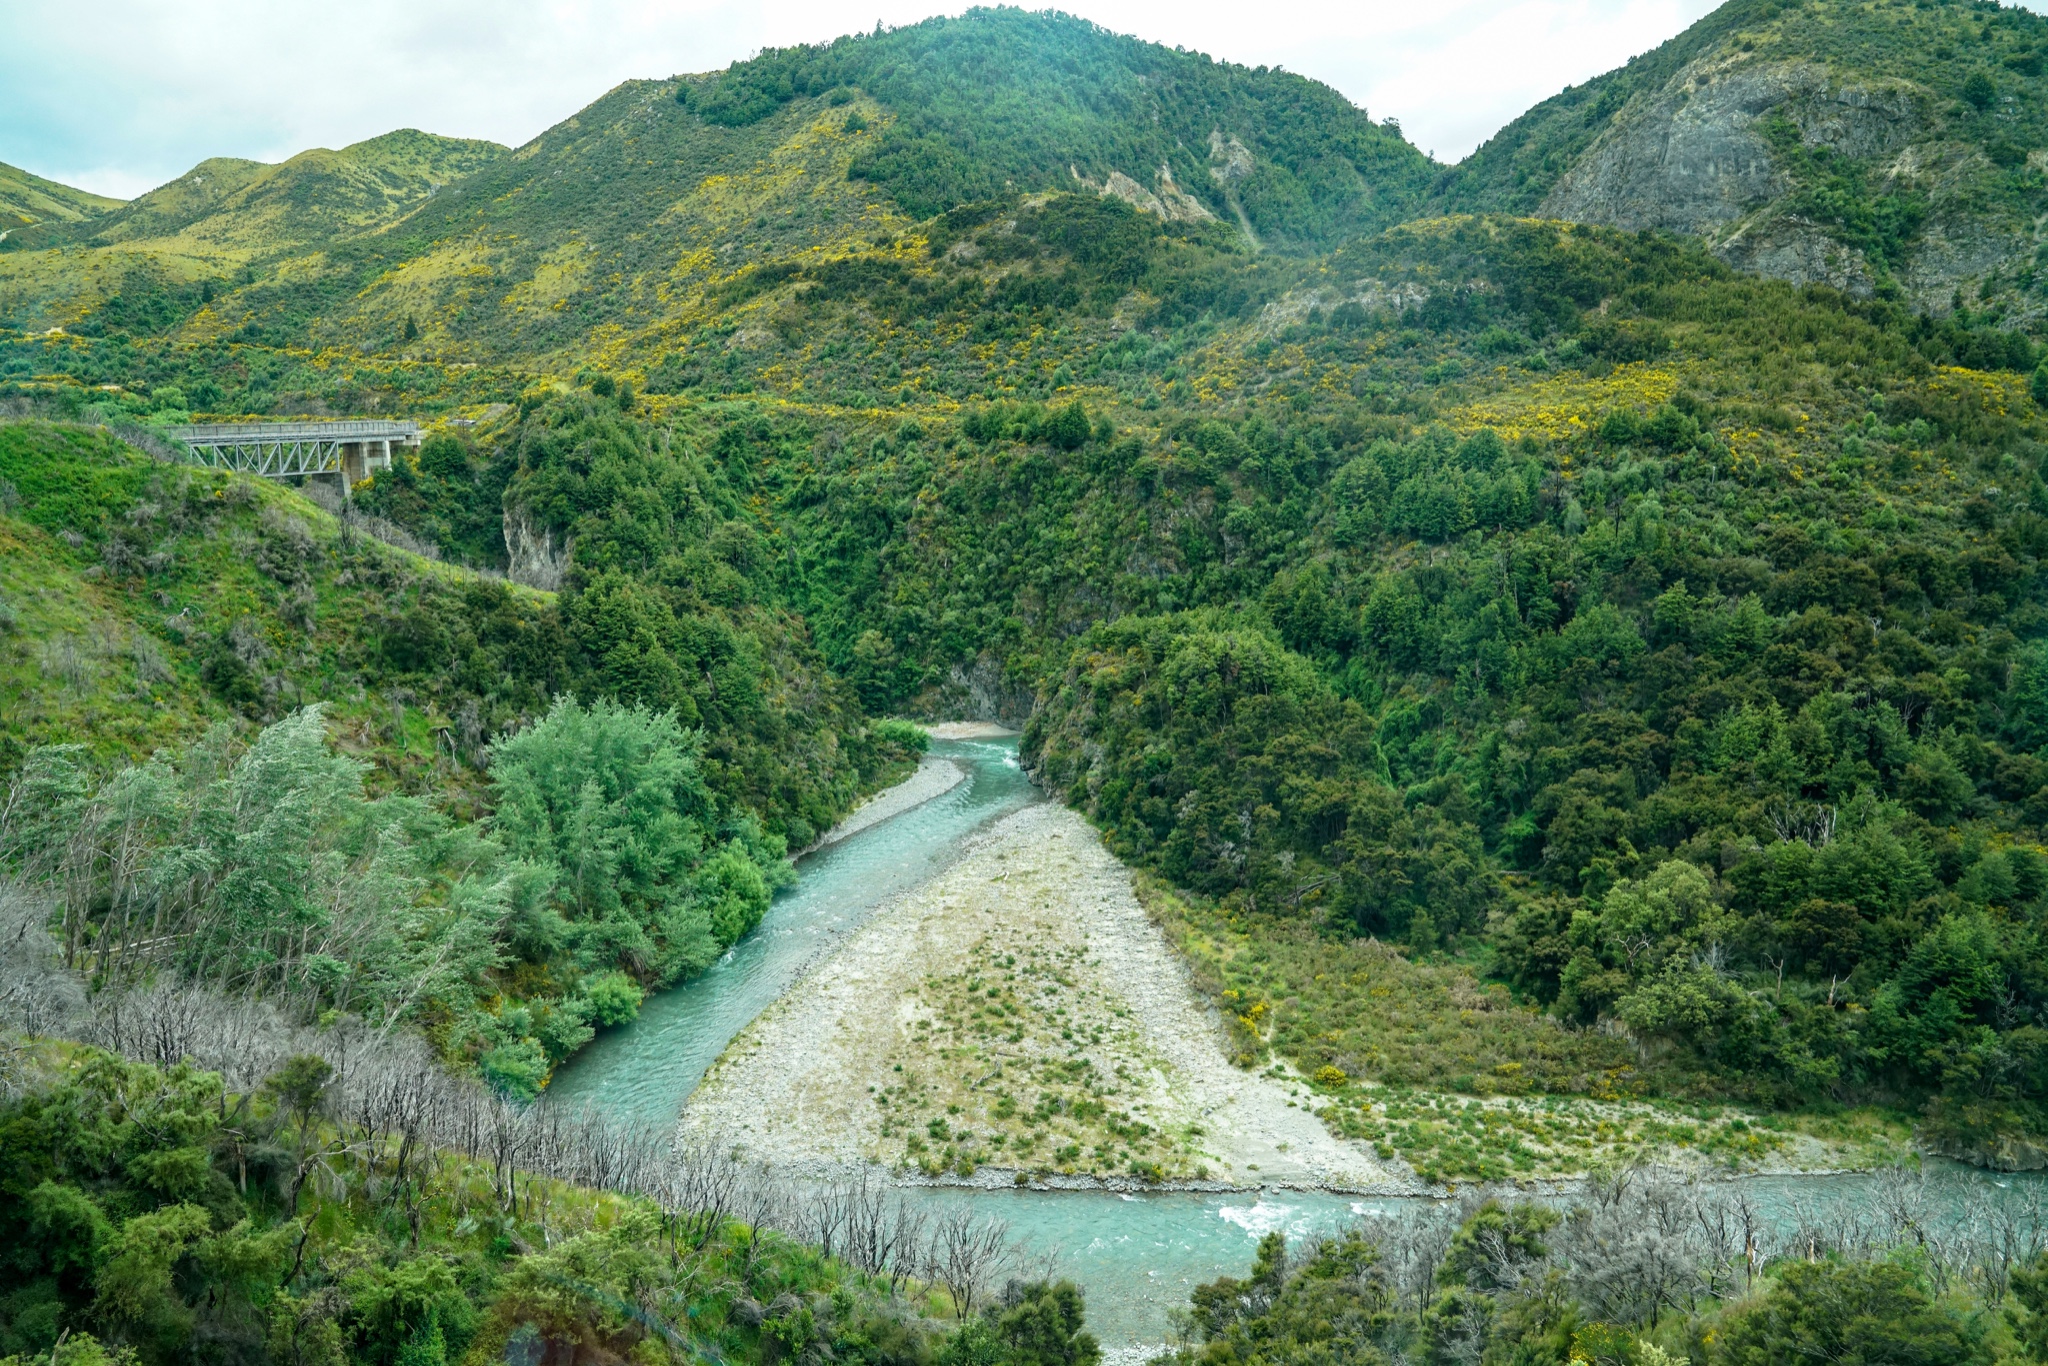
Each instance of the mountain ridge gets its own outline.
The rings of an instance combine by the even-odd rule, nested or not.
[[[1000,8],[765,53],[715,72],[623,84],[512,152],[403,130],[332,153],[314,149],[273,168],[221,159],[91,220],[38,226],[0,252],[0,306],[31,327],[82,321],[103,300],[147,288],[186,293],[181,334],[195,341],[303,336],[354,351],[564,368],[591,354],[647,366],[723,312],[711,295],[752,267],[881,249],[935,216],[973,200],[1065,191],[1110,195],[1164,220],[1237,226],[1247,246],[1301,258],[1423,214],[1511,213],[1703,236],[1730,263],[1761,274],[1899,297],[1943,317],[1964,292],[2011,323],[2033,324],[2048,305],[2030,255],[2048,161],[2048,106],[2037,96],[2048,21],[1958,6],[1925,12],[1904,0],[1733,0],[1656,49],[1530,109],[1457,166],[1442,169],[1327,86],[1273,69],[1243,67],[1121,36],[1065,14]],[[86,246],[86,259],[21,257],[45,237]]]
[[[124,201],[96,194],[43,178],[20,168],[0,163],[0,222],[4,222],[9,236],[47,221],[72,222],[100,215],[121,207]]]
[[[1903,0],[1732,0],[1682,34],[1623,66],[1541,103],[1497,134],[1439,185],[1440,204],[1702,236],[1729,262],[1759,274],[1901,297],[1938,316],[1956,308],[1961,290],[2018,322],[2037,323],[2045,309],[2031,260],[2043,195],[2041,147],[2048,143],[2048,90],[2041,84],[2048,20],[2024,10],[1972,5],[1922,7]]]

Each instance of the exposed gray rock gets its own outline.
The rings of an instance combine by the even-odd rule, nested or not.
[[[1555,186],[1540,210],[1546,216],[1636,230],[1659,229],[1706,238],[1715,252],[1737,268],[1797,283],[1824,283],[1861,295],[1874,291],[1881,274],[1856,247],[1836,239],[1828,225],[1789,211],[1783,200],[1795,187],[1763,134],[1769,120],[1782,117],[1797,129],[1803,144],[1864,163],[1873,190],[1913,193],[1930,209],[1906,260],[1891,263],[1896,281],[1916,305],[1945,313],[1956,290],[1997,273],[2034,246],[2029,225],[1985,218],[1976,189],[1994,169],[1977,146],[1942,138],[1932,94],[1905,80],[1847,80],[1816,63],[1763,61],[1721,52],[1699,58],[1657,91],[1638,93]]]
[[[1869,265],[1860,251],[1836,241],[1819,225],[1771,206],[1748,218],[1716,244],[1716,253],[1738,269],[1799,284],[1822,283],[1859,295],[1869,296],[1875,284]]]
[[[1215,216],[1205,205],[1178,186],[1167,166],[1163,165],[1158,170],[1158,192],[1154,193],[1123,172],[1112,170],[1105,182],[1099,184],[1070,165],[1070,174],[1081,186],[1102,196],[1118,198],[1167,222],[1213,220]]]
[[[1021,729],[1030,717],[1037,701],[1030,689],[1009,679],[1000,660],[985,652],[969,665],[954,664],[945,685],[939,690],[934,709],[938,714],[975,720],[992,721],[1013,729]]]
[[[508,556],[508,578],[523,585],[547,591],[559,590],[573,556],[573,538],[566,538],[558,550],[552,532],[545,529],[535,530],[525,513],[507,509],[503,519],[503,534]]]
[[[1235,136],[1226,137],[1220,129],[1213,129],[1209,139],[1210,175],[1221,190],[1247,241],[1256,250],[1260,246],[1259,238],[1237,196],[1236,186],[1251,176],[1255,168],[1254,160],[1248,148]]]
[[[1934,1145],[1940,1154],[1978,1167],[2007,1172],[2048,1170],[2048,1149],[2029,1137],[2009,1134],[2000,1134],[1987,1138],[1968,1141],[1951,1140]]]
[[[1926,129],[1926,93],[1905,81],[1879,80],[1859,83],[1824,81],[1813,86],[1804,98],[1787,101],[1783,112],[1800,132],[1802,141],[1809,147],[1824,147],[1843,156],[1864,160],[1895,154]]]
[[[1348,302],[1356,302],[1369,313],[1383,311],[1399,315],[1422,307],[1430,299],[1430,289],[1416,282],[1397,282],[1391,285],[1377,279],[1368,278],[1356,281],[1348,289],[1319,287],[1290,292],[1264,306],[1255,326],[1256,335],[1271,335],[1290,325],[1305,321],[1312,308],[1332,310]]]
[[[1176,183],[1168,166],[1163,164],[1159,167],[1157,179],[1158,193],[1168,221],[1213,221],[1215,216],[1203,203]]]
[[[1157,196],[1120,171],[1112,171],[1101,191],[1102,196],[1121,199],[1142,211],[1149,212],[1163,219],[1167,217],[1166,207]]]
[[[1937,212],[1923,225],[1915,251],[1900,273],[1900,282],[1909,295],[1938,313],[1946,314],[1956,290],[2005,266],[2015,254],[2031,247],[2030,234],[2022,225],[1998,223],[1951,209]]]
[[[1734,62],[1710,56],[1691,64],[1658,92],[1637,95],[1554,188],[1541,209],[1548,216],[1634,229],[1656,228],[1702,236],[1747,215],[1794,187],[1777,165],[1759,124],[1776,112],[1790,120],[1806,144],[1863,160],[1898,154],[1924,129],[1922,92],[1902,81],[1838,83],[1824,67],[1809,63]]]
[[[1254,169],[1254,160],[1251,153],[1236,136],[1227,137],[1218,129],[1211,132],[1209,143],[1212,178],[1227,191],[1251,175]]]
[[[1720,70],[1703,60],[1686,69],[1655,94],[1637,95],[1554,188],[1541,207],[1545,216],[1638,230],[1650,227],[1700,236],[1749,213],[1791,188],[1755,123],[1790,98],[1809,95],[1826,81],[1821,69],[1803,64],[1757,64]]]

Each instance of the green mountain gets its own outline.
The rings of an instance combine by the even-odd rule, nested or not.
[[[275,168],[215,160],[71,237],[93,250],[0,257],[0,307],[28,329],[86,321],[100,301],[156,290],[174,295],[183,340],[303,340],[354,351],[562,367],[605,349],[657,354],[722,311],[719,293],[751,266],[877,252],[941,209],[1032,192],[1083,190],[1125,200],[1190,231],[1299,252],[1398,221],[1418,203],[1435,169],[1417,151],[1325,86],[1280,71],[1252,70],[1114,35],[1077,19],[1001,9],[813,47],[773,51],[716,75],[626,84],[504,159],[492,148],[400,132],[335,153],[311,152]],[[201,311],[200,283],[211,276],[219,302]]]
[[[1802,283],[1820,281],[1858,294],[1895,293],[1918,307],[1945,314],[1959,291],[2031,324],[2045,309],[2033,261],[2045,186],[2040,148],[2048,147],[2048,20],[2020,8],[1831,0],[1732,0],[1682,34],[1623,67],[1545,101],[1508,126],[1447,177],[1434,202],[1446,209],[1517,213],[1702,236],[1722,258],[1741,268]]]
[[[73,222],[98,216],[121,207],[122,201],[93,194],[41,178],[15,167],[0,164],[0,222],[4,222],[9,236],[25,228],[48,222]]]
[[[536,544],[564,571],[545,650],[512,671],[453,622],[411,647],[399,626],[337,614],[335,640],[276,658],[412,659],[403,689],[453,720],[466,701],[444,671],[653,709],[704,727],[703,772],[735,839],[754,828],[800,842],[900,755],[864,715],[993,715],[1024,724],[1033,769],[1156,883],[1238,1020],[1247,1063],[1279,1053],[1324,1082],[1327,1119],[1450,1179],[1509,1176],[1513,1158],[1418,1129],[1380,1133],[1368,1084],[1880,1106],[1956,1152],[2012,1155],[2048,1129],[2048,1083],[2032,1059],[2048,1008],[2032,945],[2048,908],[2043,459],[2048,381],[2013,274],[1929,314],[1908,288],[1968,214],[1987,232],[2032,201],[2034,181],[1969,152],[1955,199],[1861,176],[1894,93],[1931,128],[1988,137],[2027,61],[2006,39],[2035,21],[1958,8],[1736,5],[1605,85],[1601,93],[1539,109],[1439,190],[1435,206],[1515,210],[1425,217],[1426,163],[1313,84],[1129,42],[1072,20],[999,11],[768,55],[714,76],[626,84],[528,145],[428,194],[299,228],[259,174],[209,200],[197,184],[100,229],[105,246],[0,254],[17,333],[0,351],[11,398],[51,419],[162,424],[203,413],[407,411],[441,422],[426,449],[357,489],[357,504],[476,571],[527,576]],[[531,962],[660,982],[702,942],[647,889],[538,932]],[[2003,56],[1988,112],[1901,93],[1899,34],[1950,33]],[[1797,229],[1858,266],[1838,287],[1730,265],[1741,244]],[[1670,234],[1528,216],[1601,188],[1699,211]],[[1694,136],[1766,159],[1709,156],[1697,185],[1639,150]],[[146,549],[76,580],[151,610]],[[234,693],[200,673],[192,695],[275,727],[288,692]],[[1842,65],[1784,95],[1790,52],[1824,42]],[[1734,170],[1747,164],[1776,197],[1721,222]],[[468,1055],[565,1046],[555,1035],[465,1036]],[[1399,944],[1399,1010],[1358,997]],[[96,284],[85,265],[160,250],[156,267]],[[306,687],[347,695],[357,671],[309,663]],[[474,695],[486,731],[538,705]],[[82,711],[16,742],[97,736]],[[499,801],[450,769],[451,801]],[[48,696],[24,661],[16,713]],[[232,650],[233,622],[208,618],[213,654]],[[1684,74],[1695,116],[1659,104]],[[1727,116],[1736,84],[1764,102]],[[1841,83],[1860,50],[1878,73]]]
[[[288,255],[378,229],[398,219],[444,187],[498,158],[506,150],[493,142],[445,138],[405,128],[334,151],[313,148],[274,166],[236,159],[209,159],[178,179],[148,193],[75,233],[87,245],[105,247],[171,239],[253,260]]]
[[[1278,244],[1312,247],[1390,223],[1409,213],[1435,168],[1411,146],[1327,86],[1277,70],[1249,69],[1121,36],[1063,14],[995,8],[832,43],[770,51],[707,79],[687,80],[678,95],[710,123],[744,127],[797,98],[859,88],[874,98],[892,122],[851,167],[852,177],[879,185],[909,214],[921,219],[963,203],[1011,193],[1098,186],[1173,218],[1211,216],[1237,219],[1249,235]]]
[[[240,278],[326,275],[321,253],[337,244],[383,228],[505,151],[495,144],[400,130],[335,151],[312,149],[275,166],[235,158],[209,158],[178,179],[100,214],[41,225],[0,250],[0,312],[11,313],[19,325],[40,330],[56,326],[160,332],[185,324]]]

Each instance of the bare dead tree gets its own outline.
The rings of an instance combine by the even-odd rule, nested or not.
[[[1768,813],[1769,822],[1781,841],[1801,841],[1816,849],[1824,848],[1833,840],[1839,813],[1833,805],[1785,802],[1774,805]]]
[[[1436,1296],[1438,1274],[1459,1228],[1477,1207],[1477,1200],[1469,1196],[1438,1206],[1429,1206],[1398,1222],[1383,1245],[1388,1249],[1393,1266],[1392,1279],[1405,1307],[1419,1319]]]
[[[514,1103],[440,1067],[422,1039],[350,1019],[319,1029],[292,1022],[275,1004],[168,982],[130,989],[107,987],[87,1001],[78,975],[56,965],[58,947],[46,929],[49,907],[9,885],[0,895],[0,1025],[61,1034],[135,1060],[165,1067],[186,1063],[221,1075],[223,1092],[252,1093],[294,1056],[317,1056],[332,1070],[321,1102],[333,1139],[303,1165],[298,1181],[328,1182],[343,1158],[363,1170],[373,1196],[417,1228],[443,1154],[459,1154],[488,1168],[492,1195],[502,1213],[547,1225],[555,1182],[642,1196],[656,1203],[679,1261],[743,1226],[740,1273],[749,1276],[761,1252],[785,1236],[817,1243],[900,1291],[915,1280],[942,1283],[968,1313],[1011,1256],[1007,1226],[959,1211],[939,1221],[862,1168],[822,1185],[795,1185],[783,1175],[746,1165],[726,1149],[678,1146],[665,1132],[613,1120],[596,1109]]]
[[[65,1033],[85,1008],[85,992],[75,976],[63,970],[57,961],[58,947],[47,931],[51,911],[48,901],[17,882],[0,882],[0,1028],[36,1035]]]
[[[941,1214],[934,1223],[928,1255],[929,1279],[945,1288],[954,1303],[956,1316],[964,1320],[976,1311],[993,1276],[1006,1259],[1008,1251],[1008,1226],[1002,1222],[978,1219],[964,1207],[956,1207]]]

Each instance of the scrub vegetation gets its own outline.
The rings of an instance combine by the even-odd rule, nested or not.
[[[0,246],[0,862],[74,989],[111,1003],[179,989],[268,1002],[316,1042],[365,1029],[420,1045],[501,1099],[536,1096],[556,1062],[749,931],[800,849],[921,751],[910,716],[1007,720],[1039,784],[1094,823],[1222,1013],[1233,1052],[1332,1128],[1447,1183],[1508,1182],[1674,1152],[1745,1169],[1917,1147],[2007,1169],[2048,1161],[2048,385],[2037,261],[2048,20],[1968,0],[1735,0],[1656,53],[1543,104],[1451,172],[1318,84],[1005,9],[762,54],[719,73],[626,83],[516,152],[407,132],[269,167],[221,160],[120,209],[4,174]],[[940,1341],[831,1259],[718,1222],[686,1265],[668,1212],[562,1188],[587,1222],[542,1236],[435,1138],[440,1190],[351,1154],[289,1193],[242,1173],[242,1143],[299,1153],[348,1125],[296,1082],[135,1069],[60,1048],[7,1101],[18,1161],[0,1207],[34,1296],[0,1310],[14,1353],[424,1365],[498,1355],[570,1279],[636,1309],[542,1337],[587,1362],[688,1353],[640,1313],[750,1360],[1092,1361],[1071,1291],[1027,1285]],[[2000,1244],[1810,1227],[1804,1247],[1709,1238],[1696,1196],[1599,1187],[1582,1207],[1469,1206],[1425,1241],[1342,1238],[1198,1295],[1182,1355],[1222,1361],[1966,1361],[2039,1355],[2038,1230]],[[1121,1105],[1120,1016],[1062,985],[1072,963],[998,942],[918,991],[932,1056],[1031,1042],[1033,1061],[964,1084],[922,1071],[875,1095],[905,1166],[1187,1173],[1200,1143]],[[1774,188],[1744,223],[1795,227],[1822,265],[1793,283],[1738,272],[1729,243],[1526,217],[1708,69],[1799,85],[1746,128]],[[419,416],[428,439],[343,500],[193,468],[165,431],[195,416]],[[1863,145],[1828,119],[1875,99],[1906,131]],[[74,1157],[40,1125],[96,1136]]]

